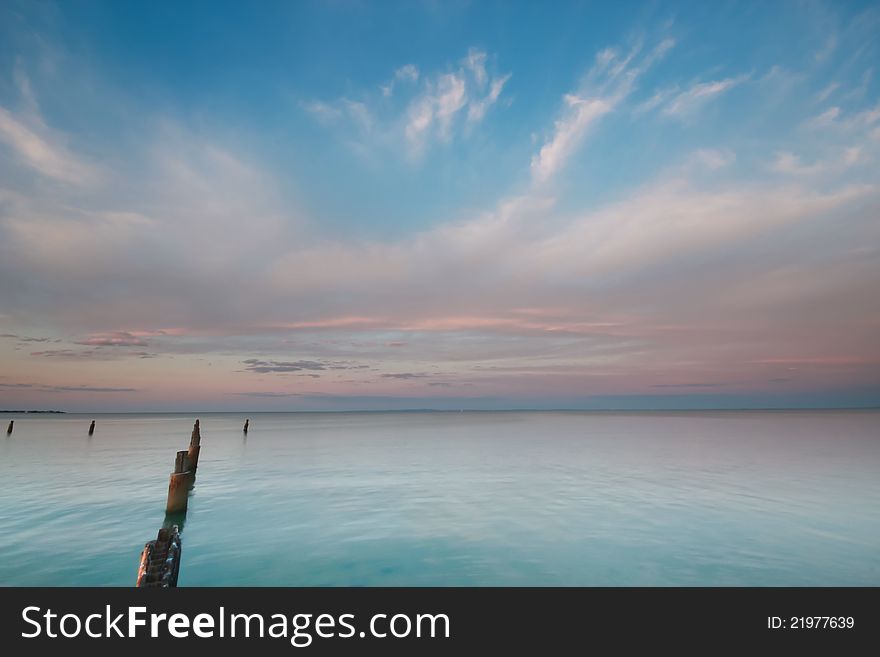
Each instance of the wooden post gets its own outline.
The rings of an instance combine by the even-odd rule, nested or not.
[[[95,420],[92,420],[90,426],[89,425],[88,435],[91,436],[93,435],[95,428]]]
[[[244,424],[243,431],[246,435],[248,433],[249,421],[247,418]]]
[[[188,496],[193,473],[190,468],[189,457],[187,451],[178,451],[176,457],[174,470],[170,476],[166,509],[166,513],[178,513],[187,510]]]
[[[191,441],[188,451],[188,457],[192,472],[195,473],[197,469],[198,465],[200,449],[200,430],[199,421],[198,418],[195,422],[191,437]]]
[[[10,420],[7,430],[7,435],[11,435],[13,433],[14,421],[15,420]]]
[[[156,539],[147,543],[142,551],[136,583],[136,587],[176,587],[179,573],[182,544],[178,526],[174,524],[170,529],[166,527],[160,529]]]

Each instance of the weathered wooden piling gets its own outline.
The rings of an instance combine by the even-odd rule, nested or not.
[[[7,435],[11,435],[13,432],[14,424],[14,420],[10,420],[10,421],[7,428]]]
[[[166,516],[164,526],[159,532],[156,539],[147,543],[142,551],[138,573],[136,587],[176,587],[179,569],[182,546],[180,534],[186,514],[189,492],[194,484],[200,449],[200,422],[196,419],[188,450],[181,450],[176,453],[174,469],[170,476],[166,506]],[[90,427],[90,436],[94,428],[95,421],[93,420]]]
[[[200,449],[200,429],[198,418],[195,422],[191,437],[191,441],[188,450],[188,457],[193,473],[196,472],[198,465]]]
[[[182,544],[178,526],[174,524],[171,528],[163,527],[159,531],[156,539],[146,543],[141,555],[137,578],[136,587],[160,587],[165,588],[176,587],[179,573]]]
[[[187,510],[188,494],[191,487],[193,474],[187,450],[177,452],[174,470],[170,476],[166,509],[166,513],[178,513]]]
[[[92,420],[89,427],[88,434],[90,436],[94,435],[95,425],[95,420]]]
[[[248,433],[249,423],[249,419],[246,419],[245,423],[244,424],[243,431],[246,435]]]

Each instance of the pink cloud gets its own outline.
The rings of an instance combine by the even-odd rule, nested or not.
[[[123,347],[136,346],[148,346],[148,343],[142,338],[130,332],[124,331],[116,331],[111,333],[95,334],[76,342],[76,344],[99,347],[108,346],[115,347],[119,346]]]

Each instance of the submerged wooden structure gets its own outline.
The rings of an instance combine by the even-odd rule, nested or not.
[[[146,543],[141,555],[137,578],[136,587],[144,588],[148,587],[169,588],[177,586],[182,549],[182,543],[178,526],[174,524],[171,528],[164,527],[158,531],[157,538]]]

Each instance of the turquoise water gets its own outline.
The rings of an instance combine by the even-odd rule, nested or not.
[[[183,530],[182,585],[880,585],[880,411],[844,412],[542,413],[402,413],[254,414],[245,439],[240,414],[202,414],[201,464]],[[163,523],[168,477],[177,450],[187,448],[194,415],[17,415],[13,436],[0,436],[0,585],[133,585],[141,549]],[[89,439],[86,428],[94,416],[97,432]]]

